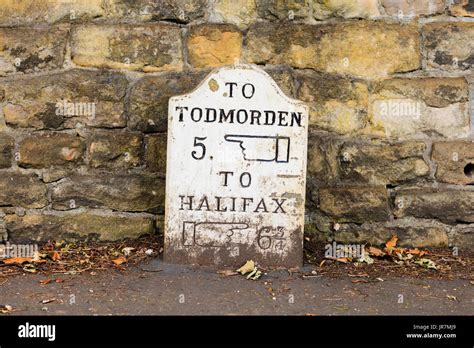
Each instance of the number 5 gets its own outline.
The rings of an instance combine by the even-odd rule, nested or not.
[[[194,147],[201,147],[202,151],[200,156],[197,156],[197,151],[195,150],[191,152],[192,157],[197,160],[202,160],[204,157],[206,153],[206,149],[205,145],[201,142],[199,142],[208,138],[206,137],[195,137],[194,140]]]

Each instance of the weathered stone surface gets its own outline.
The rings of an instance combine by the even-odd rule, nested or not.
[[[451,14],[455,16],[462,17],[474,17],[474,1],[472,0],[453,0],[449,9]]]
[[[374,19],[380,17],[381,14],[377,5],[377,0],[319,0],[315,1],[309,1],[312,6],[313,17],[318,20],[328,19],[330,17],[355,18],[359,18]]]
[[[140,133],[123,132],[119,133],[114,131],[97,131],[95,132],[88,132],[86,136],[88,145],[89,163],[94,168],[104,167],[113,168],[124,168],[135,167],[141,164],[142,150],[142,137]]]
[[[460,222],[465,223],[469,223],[474,222],[474,190],[465,190],[446,188],[412,188],[398,191],[396,194],[395,203],[396,208],[394,212],[396,217],[414,216],[414,217],[435,219],[450,223]]]
[[[7,168],[11,166],[12,158],[12,153],[14,145],[14,138],[4,133],[0,133],[0,168]]]
[[[74,63],[83,66],[112,68],[117,69],[137,70],[148,72],[171,70],[180,70],[182,66],[182,54],[181,31],[178,25],[164,24],[147,24],[143,25],[131,24],[125,24],[116,26],[104,25],[89,25],[75,28],[72,34],[72,56]]]
[[[74,135],[61,133],[46,133],[48,134],[37,135],[28,137],[21,141],[19,145],[19,156],[18,163],[21,167],[32,168],[46,168],[51,166],[60,165],[75,164],[81,161],[85,150],[85,145],[83,141],[80,137]]]
[[[39,23],[53,23],[65,19],[71,20],[78,19],[87,19],[105,15],[104,2],[99,0],[76,0],[72,1],[54,0],[37,0],[33,1],[25,0],[2,0],[2,11],[0,11],[0,24],[5,25],[21,25]]]
[[[474,247],[474,224],[470,224],[468,225],[458,225],[453,228],[449,236],[450,241],[450,245],[459,249],[460,250],[472,251]],[[462,254],[459,255],[462,257]]]
[[[37,0],[33,1],[25,0],[3,0],[0,15],[0,24],[5,25],[19,25],[41,23],[54,23],[60,21],[84,21],[98,18],[103,19],[164,20],[169,20],[186,23],[203,17],[206,12],[207,0],[166,0],[162,1],[150,0],[136,0],[132,1],[124,0],[76,0],[72,1],[56,0]]]
[[[433,69],[439,69],[447,71],[468,71],[474,67],[474,23],[470,22],[450,22],[446,23],[438,22],[433,23],[429,23],[423,26],[424,45],[427,51],[427,67]]]
[[[241,57],[242,35],[238,29],[232,25],[218,24],[206,24],[191,27],[187,40],[187,45],[189,61],[192,66],[197,68],[208,67],[214,67],[224,65],[229,65],[234,63]]]
[[[127,80],[123,75],[111,72],[104,72],[81,70],[75,70],[43,76],[26,77],[19,79],[9,79],[2,81],[1,86],[4,90],[6,104],[2,107],[6,124],[13,127],[24,127],[40,129],[55,129],[74,128],[79,123],[95,127],[103,127],[112,128],[125,126],[124,105],[123,101],[127,86]]]
[[[73,170],[75,169],[74,166],[70,166],[72,167],[53,167],[45,169],[42,171],[41,176],[42,181],[46,183],[50,183],[58,181],[61,179],[71,175]]]
[[[368,89],[365,83],[331,75],[306,71],[297,73],[296,77],[299,83],[297,93],[297,97],[307,103],[310,107],[310,127],[322,129],[343,134],[348,134],[356,132],[360,130],[366,126],[367,119],[368,97]]]
[[[439,142],[433,144],[432,158],[437,167],[436,173],[436,177],[438,181],[455,184],[474,184],[474,141],[451,141],[449,142]]]
[[[241,28],[243,28],[247,26],[256,19],[257,15],[256,8],[256,4],[255,0],[214,0],[212,4],[213,13],[211,19],[214,21],[227,23],[236,25]]]
[[[282,67],[270,67],[262,69],[267,73],[273,78],[280,88],[287,96],[291,97],[296,98],[294,83],[294,76],[293,72],[290,68]]]
[[[381,245],[386,243],[392,235],[397,235],[399,239],[397,244],[402,247],[448,247],[448,235],[452,227],[435,221],[410,218],[405,218],[383,223],[363,223],[362,225],[352,224],[341,224],[339,230],[334,232],[334,238],[337,242],[350,244],[351,243],[362,243],[360,244],[370,243],[373,245]]]
[[[375,83],[371,92],[369,109],[370,127],[369,132],[375,134],[388,137],[465,137],[469,132],[470,128],[469,105],[469,91],[467,81],[463,78],[398,78]]]
[[[317,20],[324,20],[331,17],[342,18],[360,18],[373,19],[377,18],[381,15],[377,5],[377,0],[288,0],[284,1],[278,0],[256,0],[257,6],[258,17],[270,20],[291,21],[296,21],[309,20],[313,18]]]
[[[145,160],[147,169],[152,172],[166,173],[166,161],[167,139],[167,134],[160,134],[154,135],[146,136],[146,141]]]
[[[113,18],[129,18],[137,20],[168,20],[183,23],[187,23],[201,18],[205,16],[208,3],[208,0],[163,0],[159,1],[153,0],[136,0],[132,1],[126,0],[107,0],[106,4],[107,16]]]
[[[429,173],[429,165],[423,160],[423,155],[426,150],[426,145],[422,142],[411,142],[391,144],[363,144],[350,142],[343,145],[340,151],[339,157],[341,165],[341,178],[350,181],[365,182],[376,185],[399,184],[408,181],[424,177]]]
[[[114,173],[113,175],[102,173],[95,175],[74,175],[67,178],[60,182],[52,191],[53,208],[60,210],[68,210],[80,207],[109,208],[114,210],[129,211],[147,211],[161,213],[164,211],[164,179],[160,176],[144,174],[120,174]]]
[[[68,32],[67,28],[48,28],[42,29],[34,28],[0,28],[0,75],[18,72],[28,73],[56,69],[61,68],[64,61]]]
[[[409,20],[414,17],[423,16],[428,16],[436,14],[444,13],[445,4],[445,0],[427,0],[423,1],[403,0],[382,0],[381,4],[385,11],[387,15],[396,17],[400,20]]]
[[[288,21],[296,20],[300,20],[308,18],[310,13],[310,1],[306,0],[287,0],[283,1],[279,0],[256,0],[256,4],[258,16],[261,18],[272,20],[290,20]]]
[[[130,96],[130,114],[129,125],[131,129],[147,132],[164,132],[167,130],[168,110],[168,100],[171,96],[183,94],[188,92],[195,88],[206,74],[206,72],[188,72],[184,73],[170,73],[157,76],[144,77],[133,86]]]
[[[330,138],[310,135],[308,141],[308,163],[307,168],[308,180],[319,185],[327,185],[336,181],[338,177],[338,143]]]
[[[378,186],[370,187],[362,187],[354,186],[352,187],[336,187],[320,188],[319,194],[320,209],[325,213],[333,217],[335,221],[345,222],[357,222],[362,223],[368,221],[384,221],[389,219],[389,201],[387,191],[385,187]]]
[[[91,212],[83,212],[77,213],[62,213],[56,214],[46,213],[28,213],[23,216],[12,214],[5,217],[6,228],[11,242],[34,241],[61,240],[91,240],[110,241],[119,240],[125,238],[137,238],[142,235],[154,233],[154,221],[149,217],[114,214],[103,214]]]
[[[299,68],[312,68],[318,71],[373,78],[386,76],[396,72],[402,72],[414,70],[420,68],[420,47],[418,29],[413,25],[404,25],[362,21],[336,24],[312,25],[281,23],[257,23],[251,26],[247,34],[244,55],[247,62],[261,64],[287,64]]]
[[[41,208],[47,205],[48,201],[46,196],[47,190],[45,185],[34,175],[27,175],[9,171],[7,172],[1,172],[0,177],[0,206],[14,206],[28,208]]]

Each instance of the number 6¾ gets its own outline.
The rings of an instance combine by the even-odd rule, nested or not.
[[[201,142],[207,139],[207,137],[195,137],[194,140],[194,145],[192,146],[201,148],[200,152],[201,152],[199,156],[198,154],[198,150],[195,150],[191,152],[192,157],[197,160],[202,160],[205,156],[206,152],[206,148],[204,144],[204,143]]]

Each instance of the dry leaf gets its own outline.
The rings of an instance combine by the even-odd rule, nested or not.
[[[241,267],[236,271],[243,275],[248,273],[253,272],[256,267],[255,268],[255,264],[253,260],[249,260]]]
[[[39,283],[43,285],[49,284],[51,281],[51,279],[43,279],[45,280],[40,280]]]
[[[426,268],[430,269],[434,269],[437,270],[437,267],[435,263],[431,260],[429,259],[424,258],[414,261],[414,263]]]
[[[247,279],[253,280],[257,280],[261,277],[262,273],[263,272],[259,271],[255,266],[255,268],[247,277]]]
[[[350,260],[349,259],[345,257],[340,257],[342,258],[336,258],[336,261],[344,263],[346,263]]]
[[[406,252],[407,253],[419,256],[420,257],[424,255],[428,254],[428,251],[422,250],[417,249],[419,248],[416,248],[412,249],[407,249]]]
[[[23,268],[23,269],[25,272],[36,273],[37,270],[36,269],[35,265],[31,264],[32,263],[27,263]]]
[[[361,257],[356,261],[363,263],[372,264],[374,263],[374,259],[372,259],[369,255],[369,254],[364,252],[362,256],[363,257]]]
[[[111,261],[113,262],[113,263],[117,265],[120,265],[126,262],[127,262],[127,261],[124,256],[121,256]]]
[[[0,307],[0,313],[4,314],[9,313],[13,311],[14,311],[12,306],[8,305],[3,305],[1,306]]]
[[[46,262],[46,260],[42,260],[40,259],[36,260],[32,258],[24,257],[13,257],[11,258],[10,258],[2,260],[3,263],[7,265],[13,264],[17,264],[20,265],[24,263],[28,263],[35,262],[39,263]]]
[[[319,265],[319,267],[322,267],[326,261],[327,260],[322,260]]]
[[[386,242],[385,247],[390,250],[391,249],[395,247],[397,243],[398,239],[397,235],[392,235],[391,239],[390,240]]]
[[[380,257],[386,254],[381,250],[381,249],[373,247],[369,247],[368,250],[369,255],[373,256]]]
[[[136,249],[132,247],[126,247],[122,249],[122,251],[125,256],[128,256],[132,253],[130,252]]]
[[[4,258],[3,263],[7,265],[12,264],[16,264],[20,265],[27,262],[33,262],[33,258],[19,257],[15,257],[11,258],[5,259]]]
[[[61,258],[60,254],[56,251],[54,251],[51,257],[53,261],[56,261],[61,259]]]

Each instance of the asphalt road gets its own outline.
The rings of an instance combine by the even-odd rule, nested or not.
[[[467,280],[432,280],[390,276],[374,279],[345,276],[334,278],[311,273],[311,267],[302,268],[303,273],[289,273],[285,271],[274,271],[264,275],[261,279],[253,281],[239,275],[225,276],[216,273],[216,269],[163,264],[158,258],[148,264],[129,268],[125,271],[111,270],[90,274],[70,275],[54,274],[49,276],[26,274],[0,280],[0,305],[11,305],[15,315],[110,315],[114,314],[137,315],[210,315],[214,314],[237,315],[389,315],[474,315],[474,285]],[[53,279],[49,284],[39,284],[43,279]],[[63,282],[54,282],[59,277]]]

